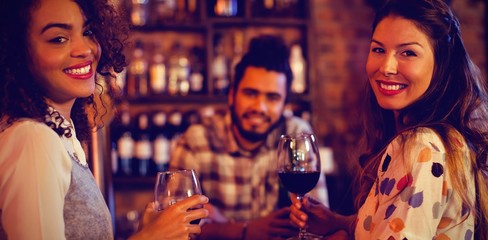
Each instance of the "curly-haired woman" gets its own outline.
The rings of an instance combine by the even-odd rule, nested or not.
[[[89,169],[81,143],[86,142],[95,122],[89,119],[98,115],[94,99],[94,92],[100,93],[107,81],[126,66],[123,48],[127,27],[107,0],[1,0],[0,5],[0,114],[0,238],[19,239],[113,239],[110,213]],[[191,225],[190,221],[207,216],[207,211],[203,209],[191,211],[187,209],[207,201],[205,196],[196,196],[176,204],[158,214],[151,206],[146,209],[142,229],[132,237],[147,239],[155,238],[188,239],[189,234],[201,232],[199,225]],[[87,111],[94,111],[90,116]]]

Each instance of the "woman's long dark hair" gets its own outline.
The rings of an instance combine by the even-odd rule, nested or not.
[[[31,11],[37,7],[39,2],[35,0],[17,0],[13,1],[1,1],[0,10],[1,21],[0,30],[0,119],[8,118],[9,124],[20,118],[30,118],[43,121],[50,126],[60,135],[65,134],[70,135],[70,131],[59,126],[59,122],[55,123],[44,116],[50,114],[45,99],[45,93],[42,87],[34,79],[34,74],[27,70],[29,65],[29,55],[27,47],[27,30],[31,21]],[[102,53],[96,73],[103,77],[96,77],[97,91],[101,100],[101,95],[104,90],[102,85],[109,86],[109,77],[114,77],[115,73],[121,72],[126,65],[126,61],[123,52],[124,43],[127,39],[128,25],[117,13],[112,5],[105,0],[75,0],[90,21],[95,37],[102,49]],[[98,112],[93,93],[90,97],[76,99],[71,112],[71,116],[76,128],[77,136],[82,142],[89,138],[90,131],[95,124]],[[90,124],[87,112],[89,108],[93,108],[93,120]],[[107,107],[102,100],[103,109]],[[99,82],[105,80],[105,85]]]
[[[486,83],[482,78],[478,68],[474,65],[465,49],[461,36],[459,22],[450,9],[442,0],[390,0],[377,13],[372,27],[373,33],[380,21],[389,16],[397,16],[410,20],[424,33],[429,37],[433,46],[435,66],[431,83],[424,95],[414,103],[402,110],[397,120],[397,124],[407,129],[413,129],[424,126],[432,128],[442,137],[447,151],[452,153],[454,148],[451,135],[452,127],[462,134],[473,153],[471,168],[476,181],[477,192],[476,207],[466,197],[459,194],[466,206],[470,206],[478,222],[476,232],[481,233],[478,239],[487,239],[485,235],[488,231],[486,220],[488,216],[487,150],[488,142],[488,96]],[[386,146],[397,134],[395,127],[395,119],[392,111],[383,109],[379,105],[370,86],[367,86],[367,101],[369,112],[365,112],[364,123],[366,148],[368,152],[362,159],[363,172],[361,176],[361,192],[358,197],[358,204],[362,204],[374,181],[381,156]],[[449,173],[455,190],[458,194],[467,188],[467,176],[458,173],[464,173],[466,168],[455,154],[447,154],[446,161],[449,169],[458,169]]]

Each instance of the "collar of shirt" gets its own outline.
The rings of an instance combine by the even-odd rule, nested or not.
[[[58,128],[60,127],[65,128],[70,128],[72,132],[74,129],[72,121],[68,120],[63,116],[56,110],[53,107],[49,106],[48,107],[48,114],[45,115],[45,120],[48,121],[49,121],[56,125],[53,127]],[[53,128],[52,126],[49,127]]]
[[[84,167],[88,166],[87,165],[86,156],[80,142],[77,139],[74,124],[72,121],[67,119],[63,116],[56,110],[50,106],[48,108],[48,113],[45,117],[46,122],[50,122],[56,126],[48,126],[54,129],[64,129],[65,133],[61,134],[61,139],[66,150],[70,156],[73,156],[74,160],[80,164]],[[71,134],[65,134],[68,128]]]

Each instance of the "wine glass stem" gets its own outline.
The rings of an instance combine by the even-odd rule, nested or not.
[[[306,231],[305,227],[303,228],[299,228],[298,240],[299,239],[306,239]],[[297,198],[303,207],[304,204],[304,196],[300,194],[299,195],[298,193],[296,198]]]

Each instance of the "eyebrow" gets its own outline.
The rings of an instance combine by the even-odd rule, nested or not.
[[[403,47],[412,45],[416,45],[421,47],[424,48],[423,45],[419,44],[421,43],[415,42],[406,42],[408,43],[403,43],[398,45],[397,47]],[[370,41],[378,44],[382,46],[384,46],[384,44],[379,41],[373,39]]]
[[[241,91],[246,92],[251,92],[255,93],[264,94],[268,96],[280,96],[281,98],[282,94],[278,92],[269,91],[271,92],[262,92],[257,89],[250,87],[245,87],[247,88],[242,88]]]
[[[50,23],[48,24],[42,28],[41,33],[43,33],[52,28],[60,28],[68,30],[71,30],[72,28],[72,26],[67,24],[59,23]]]
[[[72,25],[64,23],[49,23],[41,29],[41,34],[45,32],[49,29],[54,28],[59,28],[67,30],[71,30],[72,29]],[[85,27],[89,25],[91,21],[87,20],[89,21],[85,21],[85,24],[84,22],[83,27]]]

